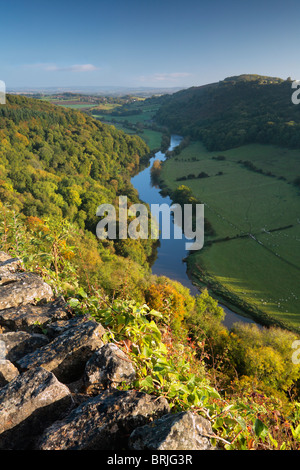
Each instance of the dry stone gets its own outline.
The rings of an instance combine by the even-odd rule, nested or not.
[[[132,362],[118,346],[112,343],[108,343],[103,346],[97,351],[93,355],[86,364],[85,373],[85,380],[88,385],[96,384],[105,388],[110,386],[114,387],[122,382],[130,382],[135,379],[136,373]]]
[[[4,386],[16,377],[19,373],[18,369],[7,359],[7,355],[8,351],[6,343],[4,341],[0,340],[0,387]]]
[[[134,450],[213,450],[209,436],[213,435],[211,423],[206,419],[189,411],[175,414],[166,415],[150,424],[135,429],[129,439],[129,447]]]
[[[21,330],[29,332],[42,333],[52,322],[68,320],[71,316],[70,309],[62,297],[61,297],[53,301],[39,305],[33,305],[29,304],[0,310],[0,325],[14,331],[17,330]]]
[[[18,370],[9,360],[0,358],[0,387],[4,386],[11,381],[17,376],[19,375],[19,371]]]
[[[53,296],[53,292],[50,286],[43,281],[40,277],[32,273],[9,273],[3,277],[1,274],[0,283],[0,310],[6,309],[24,304],[34,303],[38,300],[44,300],[49,301]]]
[[[49,323],[46,328],[46,331],[48,338],[53,339],[60,335],[69,329],[84,323],[85,322],[90,320],[94,320],[91,317],[87,316],[79,315],[67,320],[60,320],[53,322]]]
[[[25,355],[30,353],[43,346],[49,343],[48,339],[45,335],[39,334],[31,334],[27,332],[20,331],[16,332],[8,332],[0,335],[0,343],[5,345],[6,349],[6,358],[13,363],[20,359]]]
[[[8,254],[2,251],[0,251],[0,278],[3,276],[1,275],[7,272],[14,272],[21,269],[21,263],[19,259],[17,258],[13,258]]]
[[[106,391],[99,395],[90,399],[75,409],[64,419],[55,423],[47,429],[41,438],[37,446],[38,450],[107,450],[122,449],[126,448],[128,435],[132,432],[135,427],[144,425],[152,419],[157,418],[170,411],[167,401],[164,398],[152,396],[139,392],[131,390],[132,391],[116,391],[110,392]]]
[[[9,450],[23,450],[28,448],[33,445],[33,441],[36,436],[42,433],[44,429],[68,412],[73,403],[69,389],[58,381],[54,375],[42,368],[36,368],[21,374],[0,390],[0,449]]]
[[[86,363],[95,351],[104,345],[101,338],[105,331],[101,325],[94,321],[87,321],[79,325],[68,329],[48,344],[29,354],[20,359],[16,364],[21,371],[40,366],[54,373],[58,379],[64,383],[69,383],[78,380],[83,373]]]

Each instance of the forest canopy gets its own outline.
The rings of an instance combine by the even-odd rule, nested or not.
[[[143,140],[137,136],[130,136],[112,126],[106,125],[81,112],[56,106],[44,101],[19,96],[7,95],[7,104],[0,107],[0,201],[10,208],[27,216],[65,218],[83,229],[88,229],[94,233],[99,219],[96,215],[96,208],[103,203],[114,203],[118,194],[126,194],[130,203],[138,202],[138,195],[130,183],[130,178],[139,168],[140,159],[149,153],[149,149]],[[129,251],[143,263],[150,254],[150,244],[146,241],[136,241],[135,247],[118,246],[127,256]]]
[[[163,98],[162,105],[157,114],[156,119],[160,124],[165,125],[173,132],[190,137],[195,140],[201,140],[208,150],[224,150],[246,144],[253,143],[273,144],[291,148],[300,148],[300,107],[292,103],[292,82],[290,78],[283,80],[279,78],[267,77],[256,75],[243,75],[235,77],[229,77],[217,83],[197,87],[193,87]]]

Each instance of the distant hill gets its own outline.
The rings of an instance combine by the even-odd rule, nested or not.
[[[291,87],[292,83],[291,79],[284,80],[280,78],[255,75],[241,75],[226,78],[225,80],[215,83],[180,91],[169,96],[164,96],[161,107],[157,114],[156,119],[159,124],[166,125],[171,131],[185,135],[197,140],[202,140],[209,150],[223,150],[249,143],[270,143],[293,148],[300,148],[300,107],[292,103],[291,98],[294,91]]]
[[[54,86],[50,87],[17,87],[6,90],[11,94],[30,95],[40,94],[42,93],[48,95],[62,93],[79,94],[106,96],[122,96],[130,94],[135,96],[148,97],[154,95],[171,94],[183,88],[181,87],[141,87],[109,86],[68,86],[57,87]]]

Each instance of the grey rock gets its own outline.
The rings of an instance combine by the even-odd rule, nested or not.
[[[20,359],[16,364],[21,371],[40,366],[53,373],[62,383],[69,383],[78,380],[84,372],[85,364],[96,350],[103,346],[101,338],[105,331],[103,327],[98,323],[94,321],[87,321],[67,330],[52,341],[46,345]]]
[[[99,395],[90,399],[75,409],[64,419],[55,423],[46,430],[37,444],[37,450],[101,450],[124,449],[127,447],[127,443],[128,435],[132,432],[135,427],[144,425],[152,419],[157,418],[170,411],[167,401],[164,398],[152,396],[131,390],[132,391],[116,391],[110,392],[106,391]]]
[[[5,343],[5,342],[0,340],[0,387],[4,386],[16,377],[19,373],[18,369],[7,359],[7,347]]]
[[[0,358],[0,387],[4,386],[11,381],[17,376],[19,375],[19,371],[18,370],[9,360],[3,359]]]
[[[166,415],[150,424],[135,429],[132,433],[129,439],[129,447],[133,450],[214,450],[209,437],[213,434],[210,422],[204,418],[189,411],[175,414]]]
[[[4,342],[6,349],[6,356],[5,358],[14,363],[25,355],[26,355],[45,345],[49,342],[48,338],[44,335],[40,334],[31,334],[27,332],[19,331],[17,332],[8,332],[0,335],[0,343],[3,344]]]
[[[42,333],[52,322],[63,320],[68,320],[71,316],[70,310],[64,299],[60,297],[54,301],[39,305],[33,305],[29,304],[0,310],[0,325],[14,331],[19,330],[30,332]]]
[[[42,368],[37,368],[21,374],[0,390],[0,449],[9,450],[22,450],[30,448],[33,444],[35,437],[43,432],[44,429],[50,425],[56,420],[61,418],[69,411],[73,403],[69,389],[58,381],[53,374]]]
[[[72,318],[65,320],[60,320],[53,322],[49,323],[46,328],[46,332],[47,336],[51,339],[53,339],[60,335],[66,331],[71,328],[79,325],[89,320],[93,320],[91,319],[93,318],[81,315],[79,316],[75,316]]]
[[[4,274],[8,272],[14,272],[20,269],[21,269],[21,261],[17,258],[13,258],[8,254],[2,251],[0,251],[0,279],[3,273]]]
[[[43,281],[40,277],[32,273],[9,273],[4,277],[1,276],[0,289],[0,310],[18,306],[24,304],[34,303],[38,300],[44,300],[49,301],[53,296],[53,292],[50,286]]]
[[[118,346],[112,343],[104,344],[98,351],[96,351],[86,364],[85,373],[85,380],[88,385],[96,384],[105,388],[110,386],[114,387],[122,382],[130,382],[135,379],[136,373],[132,362]]]

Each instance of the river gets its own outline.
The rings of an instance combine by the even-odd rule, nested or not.
[[[169,239],[164,239],[160,238],[160,245],[157,249],[157,257],[152,267],[152,273],[156,275],[164,275],[171,279],[178,281],[183,285],[189,288],[192,295],[198,294],[199,290],[193,284],[189,278],[186,271],[186,265],[183,260],[188,254],[185,248],[185,243],[188,241],[182,233],[182,239],[175,239],[172,235],[173,233],[171,229],[171,235]],[[152,184],[151,179],[151,168],[155,160],[165,161],[165,153],[158,151],[150,161],[150,165],[131,179],[131,182],[138,192],[140,200],[149,204],[165,204],[172,205],[172,200],[167,196],[165,197],[160,194],[160,189]],[[249,323],[255,323],[250,319],[237,314],[221,304],[219,304],[224,309],[225,313],[224,325],[229,328],[238,321]],[[181,143],[182,137],[172,134],[169,149],[172,150]]]

